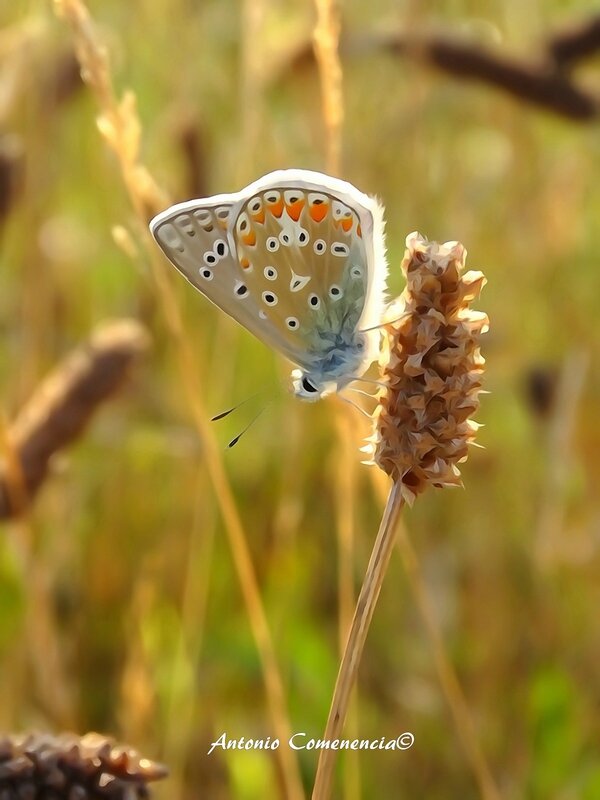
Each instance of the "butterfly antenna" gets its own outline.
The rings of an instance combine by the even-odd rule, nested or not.
[[[228,448],[232,448],[238,443],[241,438],[248,430],[257,420],[264,412],[270,403],[268,405],[263,407],[251,420],[243,429],[243,430],[228,443]]]
[[[364,409],[359,405],[350,399],[345,397],[340,394],[339,396],[342,401],[348,404],[357,410],[366,417],[370,420],[372,420],[372,415],[370,414]]]
[[[376,395],[371,394],[361,389],[355,388],[350,386],[346,386],[348,387],[345,387],[347,391],[351,391],[366,397],[372,400],[377,400],[377,399]]]
[[[211,421],[216,421],[220,420],[224,418],[244,405],[251,400],[263,394],[267,390],[262,390],[251,395],[238,403],[232,407],[212,417],[211,416]],[[277,383],[282,383],[282,381]]]
[[[381,329],[389,325],[399,322],[406,317],[410,315],[410,312],[406,312],[396,318],[391,320],[387,320],[374,326],[364,329],[362,329],[358,332],[363,333],[369,332],[371,331]]]
[[[376,385],[383,388],[388,388],[388,384],[384,382],[379,380],[361,377],[356,376],[352,378],[352,382],[358,381],[371,384]]]

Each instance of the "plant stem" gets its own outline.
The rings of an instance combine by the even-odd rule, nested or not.
[[[328,719],[324,735],[324,740],[334,740],[339,737],[343,729],[352,689],[355,683],[364,646],[382,584],[394,546],[395,534],[403,503],[399,485],[395,483],[391,488],[357,603],[348,638],[339,669]],[[312,796],[312,800],[328,800],[331,794],[334,767],[337,756],[337,750],[323,749],[320,753]]]

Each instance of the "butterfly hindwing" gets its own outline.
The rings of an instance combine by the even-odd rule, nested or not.
[[[356,329],[362,314],[366,298],[368,277],[366,248],[358,213],[327,191],[314,192],[297,186],[276,185],[245,199],[232,223],[232,232],[239,263],[247,275],[247,284],[259,302],[261,319],[273,321],[288,345],[294,349],[300,347],[316,356],[331,343],[336,334]]]

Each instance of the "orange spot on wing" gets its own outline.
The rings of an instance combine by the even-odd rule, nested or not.
[[[320,222],[324,219],[328,212],[329,204],[324,202],[320,204],[314,204],[310,205],[309,209],[309,213],[313,221]]]
[[[227,231],[228,225],[227,219],[222,219],[218,217],[217,218],[217,222],[220,228]]]
[[[243,243],[248,246],[254,246],[256,243],[256,235],[254,231],[250,228],[249,232],[241,237]]]
[[[280,199],[274,203],[268,204],[268,208],[271,212],[276,218],[280,218],[283,212],[284,207],[284,203],[283,199]]]
[[[293,221],[298,221],[303,208],[305,204],[305,198],[300,198],[294,203],[286,204],[286,209],[288,214]]]
[[[251,212],[251,216],[254,221],[260,224],[263,224],[265,220],[265,215],[264,208],[262,208],[257,212]]]
[[[358,237],[362,238],[362,230],[360,224],[358,224],[357,227],[356,233]]]
[[[249,269],[250,267],[250,262],[246,257],[242,257],[240,260],[240,266],[244,269]]]
[[[340,223],[342,228],[346,233],[350,231],[353,225],[353,221],[352,217],[347,217],[349,218],[343,218]]]

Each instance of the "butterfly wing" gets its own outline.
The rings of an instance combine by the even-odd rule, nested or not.
[[[280,350],[283,354],[303,368],[310,368],[310,359],[302,359],[302,353],[288,349],[285,343],[280,341],[277,329],[269,321],[260,318],[258,303],[248,287],[243,269],[240,265],[229,229],[230,212],[239,195],[220,195],[211,198],[189,201],[175,205],[157,215],[150,223],[151,233],[167,257],[191,284],[200,291],[212,302],[267,344]]]
[[[334,347],[347,348],[357,330],[379,324],[383,307],[386,267],[383,249],[382,211],[376,201],[346,183],[322,174],[299,170],[289,170],[271,174],[249,187],[242,199],[231,210],[231,230],[241,268],[246,272],[248,284],[261,305],[259,312],[263,321],[272,321],[287,348],[309,354],[313,363]]]
[[[153,219],[150,226],[156,241],[178,270],[209,299],[267,344],[307,371],[315,368],[326,349],[335,346],[336,338],[379,323],[383,304],[386,270],[383,243],[382,211],[378,204],[346,182],[304,170],[287,170],[269,174],[240,192],[181,203],[166,210]]]

